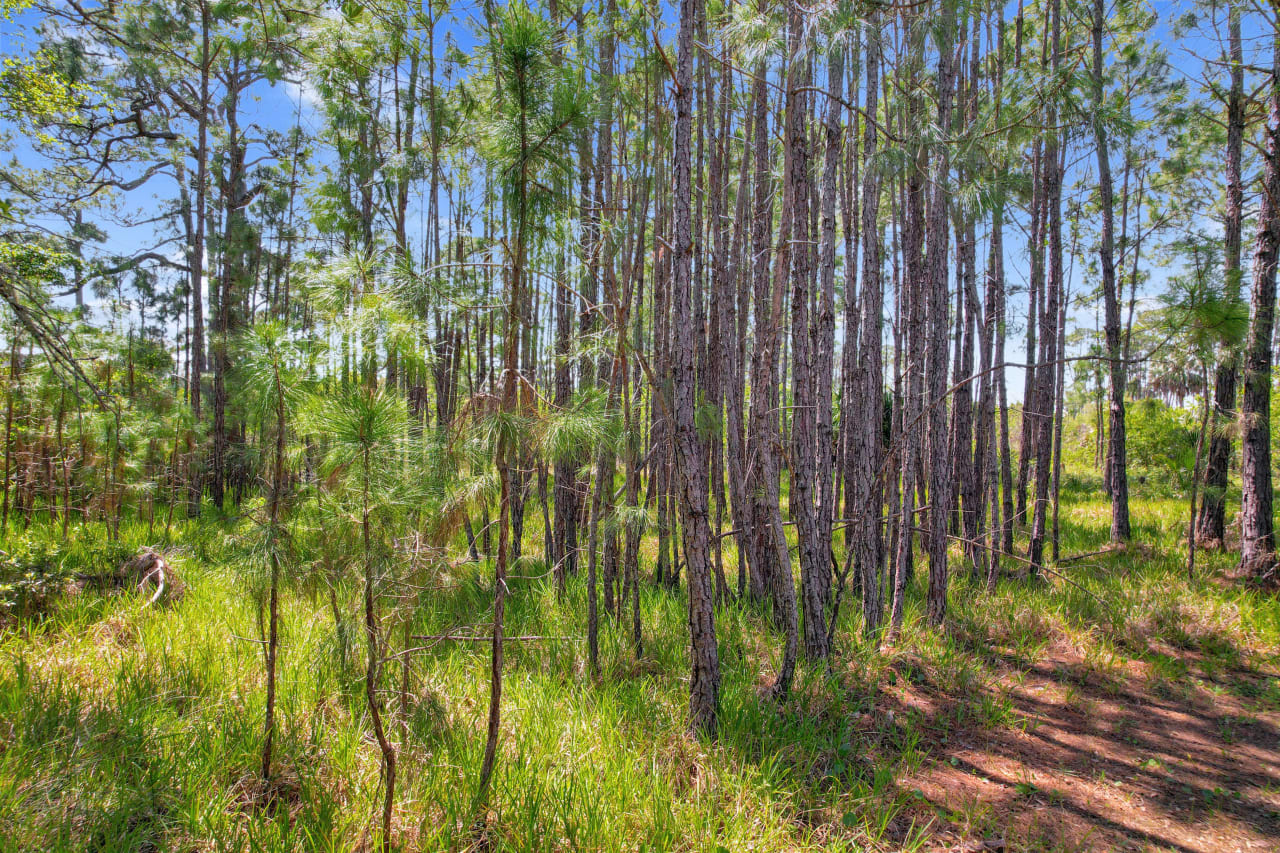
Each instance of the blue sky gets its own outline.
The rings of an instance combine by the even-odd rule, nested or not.
[[[1165,2],[1152,5],[1159,15],[1159,24],[1148,36],[1167,51],[1175,74],[1184,77],[1193,89],[1198,89],[1205,70],[1204,59],[1221,54],[1214,29],[1204,26],[1178,39],[1173,33],[1172,21],[1192,8],[1190,4]],[[259,85],[245,109],[247,120],[282,131],[298,120],[306,130],[319,131],[323,117],[317,112],[316,93],[306,80],[274,86]],[[465,53],[475,49],[479,4],[459,3],[437,26],[435,44],[437,58],[442,56],[447,39]],[[1078,138],[1070,147],[1064,205],[1090,191],[1096,170],[1090,141]],[[24,12],[11,21],[0,22],[0,48],[6,56],[20,54],[32,47],[32,30],[41,22],[36,12]],[[1021,227],[1026,227],[1020,216],[1006,231],[1006,275],[1013,290],[1025,290],[1028,267]],[[1093,328],[1095,306],[1077,303],[1074,296],[1091,291],[1095,284],[1088,278],[1085,257],[1067,259],[1073,298],[1072,316],[1075,324]],[[173,196],[173,181],[162,177],[124,198],[124,207],[143,215]],[[126,253],[158,241],[150,225],[130,229],[109,228],[110,239],[97,250],[107,253]],[[1021,361],[1024,355],[1020,329],[1026,312],[1025,297],[1014,295],[1007,309],[1011,325],[1007,353],[1010,360]],[[1263,36],[1267,28],[1262,18],[1250,17],[1246,23],[1247,52],[1255,57],[1266,53]],[[34,159],[31,147],[23,138],[11,138],[9,157],[26,164]],[[1149,298],[1165,286],[1165,272],[1154,268],[1144,296]],[[1012,399],[1020,399],[1022,390],[1021,370],[1009,372],[1009,391]],[[980,234],[979,266],[985,266],[985,234]],[[1018,6],[1010,2],[1008,14],[1011,19]],[[666,5],[664,20],[671,21],[671,7]],[[1119,156],[1112,159],[1119,180]],[[316,161],[323,164],[326,155],[320,151]],[[1206,210],[1203,225],[1212,229]],[[1070,250],[1070,235],[1065,238]]]

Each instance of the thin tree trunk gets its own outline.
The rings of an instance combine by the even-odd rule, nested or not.
[[[1065,283],[1065,291],[1059,307],[1058,326],[1057,378],[1055,397],[1053,462],[1052,521],[1052,560],[1056,563],[1060,558],[1060,497],[1063,465],[1062,456],[1062,447],[1065,418],[1066,329],[1066,309],[1070,299],[1070,285]]]
[[[17,324],[11,330],[12,337],[6,399],[6,408],[4,446],[4,467],[3,508],[0,517],[0,534],[7,535],[10,504],[11,481],[13,477],[14,458],[13,446],[15,398],[20,394],[21,357]]]
[[[927,304],[928,316],[928,334],[925,340],[926,364],[929,496],[929,581],[927,593],[927,617],[933,626],[941,625],[946,615],[948,578],[947,553],[951,469],[948,458],[948,420],[946,394],[948,382],[948,355],[947,338],[949,302],[948,271],[948,242],[950,222],[949,153],[945,144],[934,155],[933,185],[926,246],[929,288]],[[938,125],[943,136],[951,131],[952,102],[955,74],[951,35],[955,27],[955,13],[948,10],[939,30],[938,91]]]
[[[787,78],[785,177],[793,223],[794,242],[779,249],[790,260],[793,394],[791,441],[789,508],[796,526],[800,568],[804,653],[811,658],[823,658],[827,656],[825,619],[830,575],[830,557],[823,554],[815,502],[818,470],[816,459],[816,411],[818,406],[813,345],[810,324],[813,278],[809,260],[810,225],[809,208],[809,155],[805,119],[805,95],[797,90],[808,83],[804,69],[806,64],[799,55],[800,8],[794,3],[790,4],[792,46]],[[834,199],[834,161],[830,196]],[[780,262],[778,271],[785,275],[788,267]],[[830,540],[825,543],[829,554]]]
[[[735,212],[733,244],[729,253],[736,265],[736,275],[731,275],[727,263],[717,265],[722,291],[719,303],[721,315],[720,358],[723,364],[725,423],[730,506],[738,557],[737,592],[740,598],[746,595],[748,564],[751,558],[753,537],[750,528],[750,499],[747,487],[746,440],[744,427],[745,385],[744,368],[739,330],[745,324],[746,304],[742,305],[742,318],[739,313],[740,294],[749,288],[750,264],[738,263],[746,251],[748,202],[750,198],[750,141],[753,137],[752,116],[747,114]],[[728,83],[720,90],[725,111],[722,118],[727,121]]]
[[[270,577],[269,590],[269,620],[266,655],[267,688],[262,766],[262,778],[270,781],[275,722],[275,701],[277,660],[279,644],[279,618],[278,595],[281,566],[279,550],[283,537],[280,527],[281,505],[283,500],[286,416],[284,387],[277,364],[274,370],[274,385],[276,417],[276,437],[271,489],[269,496],[269,523],[271,527]]]
[[[1264,578],[1273,574],[1276,560],[1270,442],[1271,438],[1270,413],[1272,366],[1272,341],[1276,299],[1277,257],[1280,252],[1280,37],[1274,41],[1269,113],[1266,131],[1264,178],[1253,263],[1252,316],[1243,362],[1244,389],[1240,414],[1242,454],[1241,566],[1255,577]]]
[[[880,186],[877,170],[864,168],[861,192],[861,223],[863,248],[861,293],[854,394],[841,420],[849,419],[851,439],[846,462],[852,470],[846,497],[846,515],[853,519],[853,540],[862,598],[863,630],[868,638],[876,635],[883,620],[881,577],[885,554],[882,524],[884,451],[883,441],[884,387],[882,358],[883,300],[882,251],[878,219]],[[865,59],[865,111],[869,119],[863,125],[862,158],[874,157],[878,144],[877,123],[880,60],[879,15],[874,13],[868,23]]]
[[[1036,381],[1038,351],[1037,346],[1038,337],[1039,309],[1044,287],[1044,203],[1042,174],[1044,166],[1042,140],[1037,139],[1033,147],[1031,219],[1030,244],[1030,272],[1026,328],[1026,366],[1024,375],[1023,404],[1020,433],[1015,502],[1015,524],[1025,525],[1027,521],[1027,490],[1030,474],[1030,462],[1034,458]]]
[[[1104,329],[1109,365],[1109,478],[1112,509],[1110,538],[1114,542],[1124,542],[1130,538],[1125,428],[1125,390],[1127,367],[1122,357],[1121,323],[1114,256],[1113,192],[1107,132],[1103,117],[1103,32],[1105,24],[1105,0],[1094,0],[1092,25],[1093,129],[1097,151],[1099,196],[1101,209],[1101,230],[1099,251],[1105,314]]]
[[[1034,575],[1042,568],[1044,543],[1048,530],[1049,499],[1058,375],[1062,367],[1058,360],[1058,344],[1061,298],[1063,287],[1063,261],[1061,199],[1062,169],[1060,155],[1060,141],[1056,132],[1051,132],[1047,139],[1042,167],[1044,183],[1043,199],[1046,207],[1044,219],[1048,240],[1046,280],[1040,323],[1040,351],[1034,414],[1035,443],[1035,502],[1029,550],[1029,570]],[[1060,63],[1061,43],[1060,4],[1055,0],[1049,11],[1051,32],[1052,71],[1056,73]],[[1058,117],[1056,104],[1050,102],[1046,125],[1056,128]]]
[[[365,683],[367,704],[375,734],[383,759],[384,802],[381,816],[383,853],[391,853],[391,822],[396,774],[396,750],[387,738],[382,718],[382,706],[377,684],[381,663],[381,646],[374,590],[375,582],[371,538],[369,469],[370,455],[367,445],[363,454],[362,518],[361,526],[364,555],[364,601],[365,629],[368,652]]]
[[[1245,118],[1245,102],[1243,86],[1243,56],[1240,5],[1233,3],[1229,6],[1230,72],[1230,89],[1227,102],[1227,142],[1225,155],[1226,189],[1226,206],[1223,239],[1225,289],[1229,296],[1238,297],[1242,281],[1242,230],[1243,208],[1242,155]],[[1231,437],[1227,428],[1234,418],[1239,371],[1239,358],[1236,346],[1222,346],[1220,350],[1214,385],[1214,414],[1204,481],[1204,492],[1199,512],[1197,540],[1224,548],[1226,496],[1231,455]]]
[[[1196,446],[1191,483],[1189,507],[1188,542],[1187,574],[1189,580],[1194,579],[1197,542],[1196,541],[1196,521],[1198,490],[1202,455],[1209,423],[1211,409],[1208,397],[1208,372],[1206,364],[1202,364],[1202,412]]]
[[[674,393],[675,447],[680,475],[683,516],[682,533],[688,577],[691,646],[690,721],[693,730],[712,737],[716,732],[720,674],[714,619],[714,591],[711,577],[706,468],[696,428],[697,382],[695,371],[696,330],[692,326],[692,289],[691,152],[695,0],[681,0],[676,73],[676,116],[674,142],[674,286],[672,295],[674,336],[672,381]]]

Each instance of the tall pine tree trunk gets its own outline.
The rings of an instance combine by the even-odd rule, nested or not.
[[[1240,6],[1234,3],[1229,7],[1230,87],[1227,104],[1227,142],[1225,155],[1226,201],[1223,241],[1225,283],[1228,294],[1238,295],[1241,289],[1242,233],[1243,207],[1242,154],[1245,118],[1245,102],[1243,84],[1243,56]],[[1239,359],[1234,346],[1223,346],[1215,373],[1213,423],[1206,463],[1203,496],[1199,512],[1197,538],[1202,543],[1222,547],[1225,539],[1225,507],[1231,452],[1231,438],[1227,429],[1234,418],[1239,374]]]
[[[931,624],[940,626],[946,615],[948,574],[947,561],[947,539],[951,491],[947,407],[949,300],[948,249],[950,224],[949,153],[945,144],[934,153],[932,197],[930,201],[926,242],[928,332],[925,341],[928,468],[929,511],[927,616]],[[938,31],[938,125],[943,136],[951,131],[952,102],[955,74],[951,36],[955,29],[955,11],[944,1],[944,18]]]
[[[884,390],[882,355],[883,297],[882,252],[878,220],[880,187],[877,170],[865,167],[861,187],[862,272],[854,392],[842,414],[842,423],[849,419],[850,439],[846,462],[853,475],[847,479],[846,514],[853,522],[853,543],[861,593],[864,632],[871,637],[879,630],[883,617],[881,574],[885,556],[882,524],[884,451],[883,446]],[[874,13],[868,25],[865,58],[865,109],[867,117],[863,126],[862,153],[864,160],[873,157],[878,146],[877,123],[880,57],[879,15]]]
[[[1270,418],[1272,368],[1272,339],[1275,315],[1278,255],[1280,251],[1280,38],[1275,39],[1270,90],[1269,116],[1266,129],[1264,178],[1258,218],[1258,231],[1253,259],[1252,316],[1243,362],[1244,389],[1241,408],[1242,476],[1241,566],[1258,578],[1274,575],[1276,559],[1270,443],[1271,439]]]
[[[1034,422],[1035,482],[1035,501],[1029,550],[1030,569],[1033,574],[1042,568],[1044,542],[1047,532],[1054,433],[1053,429],[1058,373],[1062,366],[1058,362],[1058,345],[1060,304],[1063,287],[1063,263],[1061,197],[1062,176],[1059,139],[1056,132],[1050,132],[1046,144],[1042,167],[1045,209],[1044,220],[1048,237],[1046,282],[1040,321],[1040,346],[1036,379]],[[1056,74],[1060,61],[1060,5],[1055,1],[1050,10],[1052,69]],[[1046,126],[1056,127],[1058,115],[1055,103],[1050,101]]]
[[[1125,427],[1125,393],[1127,366],[1123,358],[1120,312],[1114,255],[1114,204],[1108,139],[1103,116],[1103,60],[1102,45],[1105,22],[1105,0],[1094,0],[1092,25],[1093,129],[1097,151],[1099,196],[1101,209],[1101,229],[1099,250],[1104,302],[1104,331],[1109,370],[1109,411],[1108,478],[1112,509],[1110,534],[1112,542],[1124,542],[1130,538]]]
[[[691,653],[690,712],[692,729],[714,737],[716,730],[720,674],[714,619],[714,592],[711,574],[706,469],[696,426],[697,384],[695,369],[696,330],[692,326],[692,202],[691,157],[695,0],[681,0],[676,73],[676,116],[674,140],[674,286],[672,294],[674,337],[672,373],[674,395],[675,445],[680,482],[683,543],[688,576]]]
[[[776,425],[777,417],[770,400],[776,383],[775,355],[778,335],[774,291],[770,270],[773,203],[772,191],[772,168],[769,151],[765,66],[763,62],[757,65],[753,96],[754,124],[753,152],[754,164],[751,268],[753,280],[754,333],[750,384],[751,393],[747,439],[747,494],[751,499],[750,522],[751,529],[749,590],[753,598],[760,599],[772,594],[774,575],[782,571],[774,538],[775,527],[781,525],[780,508],[770,503],[770,493],[776,491],[777,468]]]
[[[789,8],[791,46],[787,74],[785,179],[792,221],[793,240],[778,250],[790,261],[791,307],[791,347],[793,382],[789,508],[796,527],[800,567],[804,654],[811,658],[826,657],[826,593],[829,589],[830,561],[822,553],[815,501],[818,484],[816,458],[816,411],[818,406],[813,345],[810,326],[813,280],[808,248],[811,239],[809,209],[809,149],[805,124],[806,94],[799,90],[808,84],[805,59],[799,55],[800,9],[792,2]],[[779,272],[785,275],[788,268],[779,260]]]

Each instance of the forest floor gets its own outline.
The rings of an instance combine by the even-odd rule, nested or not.
[[[1220,851],[1280,849],[1280,598],[1231,578],[1232,555],[1204,552],[1196,579],[1185,577],[1184,502],[1140,493],[1134,502],[1135,544],[1118,552],[1105,549],[1107,506],[1086,482],[1064,496],[1063,555],[1081,555],[1040,580],[1006,577],[991,596],[967,576],[957,547],[948,628],[938,633],[922,624],[923,577],[913,583],[905,630],[896,647],[878,649],[860,640],[859,615],[844,607],[832,665],[801,661],[791,698],[780,705],[761,695],[773,678],[782,642],[761,608],[728,602],[716,611],[723,678],[719,737],[713,744],[686,735],[688,645],[684,595],[645,584],[641,602],[645,646],[637,660],[623,626],[603,618],[600,677],[590,676],[581,635],[586,594],[578,581],[561,602],[536,559],[520,565],[507,609],[510,634],[546,639],[509,645],[502,748],[483,840],[490,850],[763,851]],[[177,528],[170,553],[188,588],[177,604],[142,608],[147,596],[86,590],[60,600],[45,618],[0,625],[0,851],[365,851],[374,848],[381,776],[363,700],[362,652],[352,548],[314,519],[298,519],[283,611],[276,779],[266,792],[255,778],[262,743],[263,667],[258,638],[263,567],[252,522],[242,518]],[[476,850],[473,797],[483,743],[488,659],[484,643],[418,641],[402,706],[398,660],[387,668],[387,699],[400,752],[394,827],[396,850]],[[440,566],[416,601],[383,611],[397,650],[403,636],[485,631],[492,593],[490,568],[461,563]],[[62,543],[68,559],[91,563],[101,528],[94,525]],[[131,547],[158,539],[144,522],[121,529]],[[61,537],[34,524],[26,533],[11,531],[2,548],[22,537]]]
[[[1275,667],[1221,669],[1193,651],[1165,648],[1151,661],[1117,660],[1096,668],[1071,644],[1056,644],[1027,669],[1013,669],[1005,681],[1018,723],[994,729],[976,726],[948,732],[931,748],[929,766],[901,783],[916,786],[923,796],[917,819],[937,815],[937,836],[927,847],[940,850],[1081,850],[1272,851],[1280,849],[1280,713],[1263,696],[1277,684]],[[939,697],[906,689],[889,694],[906,705],[930,709]]]

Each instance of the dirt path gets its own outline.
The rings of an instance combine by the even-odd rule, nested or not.
[[[1280,714],[1276,709],[1276,673],[1218,671],[1185,654],[1168,656],[1168,663],[1183,676],[1168,681],[1156,676],[1150,664],[1131,661],[1106,668],[1102,675],[1071,652],[1057,649],[1005,688],[1023,726],[993,730],[964,730],[934,751],[935,760],[901,785],[923,793],[917,818],[936,822],[935,850],[1082,851],[1147,850],[1219,853],[1280,850]]]

